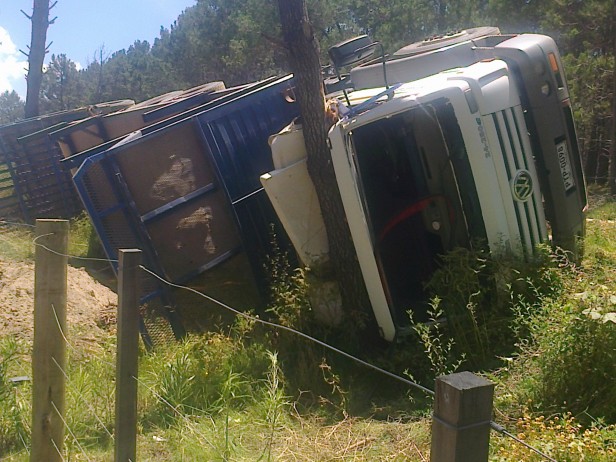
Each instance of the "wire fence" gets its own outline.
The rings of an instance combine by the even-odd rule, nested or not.
[[[430,397],[435,395],[434,391],[414,381],[391,372],[345,351],[322,340],[290,327],[266,320],[230,306],[205,293],[188,286],[177,284],[167,280],[144,265],[140,265],[140,270],[172,288],[187,291],[205,299],[238,316],[271,329],[288,332],[329,350],[353,362],[362,367],[368,368],[378,373],[395,380]],[[116,438],[108,422],[110,415],[100,415],[100,411],[97,406],[89,401],[87,396],[83,392],[83,388],[60,363],[55,357],[53,362],[59,373],[65,378],[68,392],[79,399],[87,408],[109,440],[113,442]],[[208,440],[208,436],[200,430],[198,425],[177,406],[173,404],[144,381],[136,377],[132,377],[138,384],[146,389],[175,416],[181,420],[192,433],[212,447],[216,446]],[[52,405],[77,450],[84,460],[90,460],[87,449],[82,444],[70,419],[65,419],[64,414],[52,400]],[[556,461],[544,452],[519,438],[494,421],[490,421],[490,426],[492,430],[513,440],[549,461]],[[49,252],[74,260],[93,261],[104,261],[117,264],[117,260],[84,257],[59,253],[37,241],[44,236],[38,236],[31,241],[33,245],[42,247]],[[55,320],[66,347],[76,356],[84,354],[77,347],[70,342],[62,328],[60,320],[54,306],[52,307]],[[101,362],[112,371],[116,371],[116,364],[105,360],[102,356],[96,355],[87,360],[94,359]],[[29,225],[0,221],[0,225],[33,228]],[[65,460],[61,450],[56,444],[55,448],[61,460]],[[207,409],[193,409],[194,412],[207,415]],[[29,452],[27,441],[22,438],[25,451]]]

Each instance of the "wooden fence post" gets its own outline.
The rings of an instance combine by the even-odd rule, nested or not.
[[[115,462],[136,462],[137,414],[137,394],[139,329],[140,279],[141,250],[133,249],[119,250],[118,296],[116,373],[115,435]]]
[[[68,244],[68,220],[46,220],[38,219],[36,225],[34,304],[34,335],[32,361],[33,393],[32,402],[32,448],[29,459],[33,462],[47,461],[52,462],[64,460],[62,456],[64,440],[66,346],[65,342],[66,324]]]
[[[435,400],[432,427],[431,462],[487,462],[489,453],[490,423],[492,416],[492,406],[494,387],[492,382],[468,372],[462,372],[436,378]]]

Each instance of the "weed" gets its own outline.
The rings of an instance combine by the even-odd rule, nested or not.
[[[431,370],[435,377],[452,373],[456,371],[464,361],[464,355],[459,359],[454,359],[454,339],[444,332],[446,320],[444,311],[440,306],[441,300],[437,297],[431,301],[428,311],[429,322],[425,323],[412,323],[412,327],[418,336],[431,365]],[[412,312],[408,313],[412,318]]]
[[[274,440],[281,419],[287,410],[289,403],[283,391],[282,382],[282,372],[279,366],[277,354],[269,352],[270,366],[267,376],[265,391],[263,399],[260,404],[264,412],[264,420],[267,427],[267,443],[261,458],[266,457],[267,462],[271,460]]]
[[[278,358],[288,380],[287,384],[293,394],[297,390],[308,390],[308,392],[296,395],[304,405],[333,405],[334,400],[342,396],[339,382],[333,387],[334,395],[332,395],[332,384],[328,380],[334,380],[335,375],[330,366],[322,367],[328,362],[324,359],[327,355],[323,348],[291,332],[272,330],[268,336],[271,349],[279,352]],[[275,245],[267,266],[270,279],[271,302],[267,312],[276,323],[303,333],[323,339],[327,338],[329,330],[316,322],[308,296],[308,286],[305,269],[292,269],[288,257]]]
[[[0,254],[4,258],[9,260],[22,261],[32,260],[34,257],[34,247],[33,238],[34,240],[33,228],[23,225],[3,224],[0,230]]]
[[[533,408],[556,412],[571,411],[578,415],[584,414],[604,418],[609,422],[616,422],[616,378],[612,372],[616,359],[616,332],[614,296],[610,294],[603,295],[582,293],[572,300],[558,300],[547,306],[544,312],[538,315],[532,326],[533,344],[528,353],[521,357],[519,366],[528,371],[520,386],[521,395],[520,400],[533,402]]]

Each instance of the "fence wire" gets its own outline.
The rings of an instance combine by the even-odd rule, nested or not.
[[[417,383],[400,376],[368,362],[324,342],[300,331],[275,323],[264,320],[236,309],[208,295],[198,291],[190,287],[172,283],[166,280],[142,265],[140,268],[170,286],[176,288],[189,291],[198,295],[232,312],[249,320],[277,329],[287,331],[304,338],[312,342],[324,347],[353,361],[419,390],[431,396],[435,395],[434,391]],[[557,461],[541,451],[516,437],[496,422],[490,420],[490,428],[499,433],[511,438],[515,441],[523,445],[537,454],[552,462],[557,462]]]
[[[214,303],[236,315],[272,328],[289,332],[332,351],[354,362],[405,384],[430,396],[434,396],[434,391],[422,385],[393,373],[298,330],[259,318],[232,307],[204,293],[187,286],[176,284],[167,280],[141,264],[142,270],[167,285],[182,290],[189,291]],[[138,383],[146,388],[157,398],[185,422],[193,433],[212,447],[215,446],[203,434],[196,430],[194,423],[175,406],[137,377],[133,377]],[[549,461],[556,462],[553,458],[507,431],[504,427],[491,420],[490,425],[491,429],[505,436],[510,438]],[[33,244],[57,255],[77,260],[92,261],[103,261],[111,263],[118,263],[118,260],[67,255],[60,253],[37,242],[41,235],[32,240]],[[79,440],[66,421],[60,414],[54,402],[52,404],[72,438],[86,459],[90,460]],[[84,400],[86,405],[109,436],[114,439],[112,432],[106,427],[91,405]],[[4,221],[0,220],[0,225],[21,226],[32,228],[32,225]],[[61,368],[58,362],[54,359],[55,363],[69,384],[71,380],[66,371]],[[76,351],[75,347],[69,342],[64,332],[60,329],[64,341],[71,350]],[[97,358],[115,369],[116,365]],[[60,324],[54,308],[54,315],[59,328]],[[58,454],[62,457],[61,452],[54,443]],[[24,448],[28,449],[24,440]]]

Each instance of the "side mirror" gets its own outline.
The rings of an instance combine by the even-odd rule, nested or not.
[[[386,72],[386,59],[383,46],[379,41],[373,42],[371,38],[366,35],[362,35],[341,42],[331,47],[328,51],[338,82],[346,82],[348,78],[342,79],[340,72],[340,68],[352,65],[364,60],[372,56],[378,46],[380,48],[383,67],[384,80],[386,89],[389,89]],[[342,89],[348,105],[351,106],[347,92],[343,84]]]

